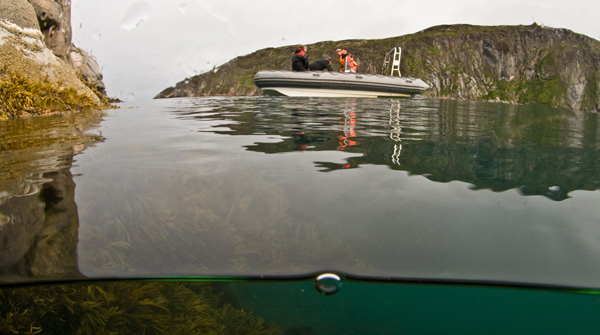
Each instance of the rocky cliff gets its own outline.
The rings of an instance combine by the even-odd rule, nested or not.
[[[512,103],[527,103],[538,102],[580,110],[599,110],[600,100],[600,41],[567,30],[544,27],[535,24],[528,26],[485,26],[457,25],[437,26],[414,34],[378,40],[365,40],[327,41],[308,45],[310,60],[316,60],[325,54],[333,57],[337,48],[348,49],[359,63],[359,72],[370,73],[380,73],[385,54],[395,46],[400,46],[403,51],[401,66],[402,75],[423,78],[432,87],[424,95],[431,97],[444,97],[458,99],[502,101]],[[252,81],[254,74],[263,69],[290,69],[290,59],[297,45],[259,50],[249,55],[238,57],[212,71],[188,78],[159,93],[155,98],[220,95],[255,95],[259,93]]]
[[[70,15],[70,1],[52,0],[1,0],[0,5],[0,118],[28,115],[35,115],[58,111],[73,110],[83,107],[100,107],[106,105],[107,101],[99,67],[93,56],[74,46],[72,42]]]

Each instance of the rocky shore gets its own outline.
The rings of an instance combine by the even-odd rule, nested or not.
[[[100,67],[92,55],[73,45],[72,39],[69,1],[49,0],[1,0],[0,5],[0,119],[24,116],[32,116],[86,108],[101,108],[108,105]]]

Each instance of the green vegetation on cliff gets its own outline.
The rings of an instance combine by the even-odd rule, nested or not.
[[[421,78],[430,84],[431,89],[426,92],[425,96],[470,100],[489,100],[513,103],[531,103],[538,102],[580,110],[597,110],[600,103],[600,87],[598,83],[600,68],[600,41],[562,29],[548,28],[535,24],[528,26],[488,26],[454,25],[437,26],[413,34],[385,39],[365,40],[325,41],[308,45],[311,62],[329,54],[337,68],[335,49],[344,48],[350,51],[359,64],[359,73],[380,73],[385,54],[395,46],[402,47],[401,73],[405,76]],[[248,55],[238,57],[211,71],[184,80],[158,94],[155,98],[222,95],[255,95],[260,93],[251,80],[258,70],[290,70],[290,59],[297,45],[283,47],[262,49]]]

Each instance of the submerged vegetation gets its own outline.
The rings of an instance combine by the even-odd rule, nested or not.
[[[281,334],[279,328],[266,324],[263,319],[222,301],[220,294],[216,293],[209,283],[201,282],[139,281],[122,281],[31,286],[0,289],[0,334],[98,334],[209,334],[218,335],[235,334],[276,335]]]
[[[110,185],[99,180],[94,186],[95,194],[80,201],[95,205],[79,207],[80,219],[89,223],[79,229],[79,259],[82,271],[88,274],[107,276],[129,273],[153,274],[158,269],[164,273],[174,273],[188,275],[199,273],[238,274],[288,274],[301,273],[316,264],[324,253],[339,261],[335,264],[342,266],[351,258],[355,268],[363,264],[349,256],[353,252],[341,243],[340,239],[323,232],[318,219],[306,214],[305,221],[294,219],[291,212],[293,206],[300,211],[302,204],[288,204],[283,189],[268,181],[262,172],[245,167],[235,170],[234,177],[204,176],[196,171],[181,171],[176,175],[162,173],[158,176],[148,172],[141,174],[138,170],[123,174],[121,179]],[[113,194],[130,194],[125,204]],[[111,213],[106,212],[104,208],[112,208]],[[178,196],[165,197],[165,193]],[[308,207],[304,212],[311,213]]]

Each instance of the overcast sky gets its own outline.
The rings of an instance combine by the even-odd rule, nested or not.
[[[235,1],[231,0],[72,0],[72,16],[73,38],[75,45],[91,52],[100,64],[109,96],[127,100],[151,98],[164,89],[186,78],[209,70],[224,63],[237,56],[244,55],[263,48],[312,43],[329,40],[388,38],[412,33],[440,24],[513,25],[528,25],[534,22],[556,28],[565,28],[600,40],[600,1],[594,0],[444,0],[307,0],[296,2],[268,0]]]

